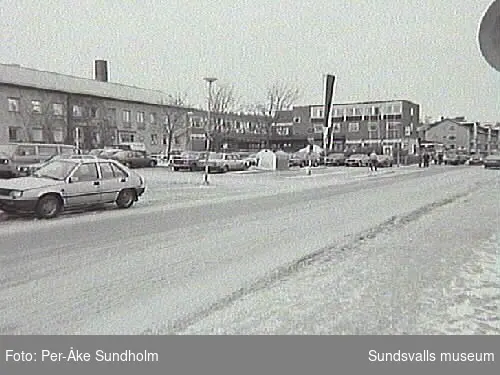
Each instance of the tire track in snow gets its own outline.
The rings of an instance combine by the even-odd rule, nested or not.
[[[374,238],[381,234],[389,232],[408,225],[433,211],[442,207],[456,202],[470,195],[482,187],[478,182],[465,191],[454,195],[450,197],[427,204],[402,216],[394,216],[385,221],[380,224],[369,229],[351,236],[351,240],[340,246],[328,246],[317,250],[302,258],[274,270],[266,276],[251,284],[235,291],[226,297],[212,304],[206,308],[181,319],[155,329],[149,329],[142,332],[143,335],[173,335],[181,333],[188,327],[209,316],[213,313],[222,309],[242,298],[272,286],[288,278],[292,277],[307,267],[319,265],[336,260],[347,255],[349,251],[355,249],[366,241]]]

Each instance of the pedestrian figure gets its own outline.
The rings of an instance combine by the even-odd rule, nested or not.
[[[423,164],[424,168],[430,167],[429,166],[429,164],[430,156],[426,151],[423,156]]]
[[[419,153],[418,156],[418,165],[420,169],[422,167],[423,157],[421,153]]]
[[[444,154],[440,153],[438,155],[438,165],[441,165],[443,162],[443,155]]]
[[[370,170],[373,171],[377,171],[378,161],[377,155],[374,150],[370,155]]]

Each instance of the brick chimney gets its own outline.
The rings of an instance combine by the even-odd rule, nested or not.
[[[108,80],[108,70],[107,61],[105,60],[95,60],[95,80],[105,82],[109,81]]]

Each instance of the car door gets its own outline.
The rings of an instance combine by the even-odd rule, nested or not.
[[[101,181],[100,185],[101,199],[102,203],[108,203],[115,202],[119,192],[122,186],[126,180],[126,174],[122,171],[118,169],[115,165],[110,162],[98,162],[99,166],[101,175]]]
[[[100,178],[98,172],[98,167],[96,162],[89,163],[84,163],[79,165],[73,172],[67,185],[64,190],[64,196],[66,200],[66,204],[71,207],[94,205],[101,202]]]

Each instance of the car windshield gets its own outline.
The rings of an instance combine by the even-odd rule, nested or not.
[[[354,154],[350,157],[353,158],[363,158],[366,156],[363,154]]]
[[[104,150],[97,156],[104,157],[110,157],[122,151],[123,150]]]
[[[74,168],[76,164],[76,162],[65,160],[56,160],[46,164],[39,169],[35,172],[34,172],[33,176],[37,177],[46,178],[50,178],[56,180],[64,180]]]

